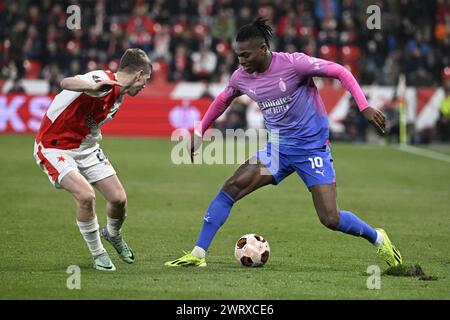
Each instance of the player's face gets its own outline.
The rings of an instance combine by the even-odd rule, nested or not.
[[[131,96],[135,96],[143,89],[150,78],[151,77],[151,73],[146,74],[142,71],[139,71],[138,74],[134,75],[136,76],[136,80],[130,88],[128,92],[129,95]]]
[[[251,40],[241,41],[237,42],[235,52],[238,58],[240,64],[244,68],[246,72],[250,73],[257,72],[263,72],[263,67],[265,64],[265,60],[267,57],[267,48],[264,42],[257,39],[249,39]]]

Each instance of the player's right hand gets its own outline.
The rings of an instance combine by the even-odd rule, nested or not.
[[[190,141],[190,150],[191,162],[194,163],[194,156],[199,153],[196,151],[198,150],[202,143],[202,137],[195,133],[195,132],[193,133],[192,133]]]
[[[104,92],[108,91],[112,89],[114,85],[123,86],[118,82],[113,80],[107,79],[105,80],[103,80],[92,85],[92,91],[103,92]]]

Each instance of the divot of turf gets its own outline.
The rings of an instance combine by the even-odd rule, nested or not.
[[[417,264],[413,265],[402,265],[390,267],[382,273],[384,274],[382,275],[398,276],[409,277],[416,277],[420,280],[426,281],[437,280],[437,277],[428,275],[424,272],[421,266]]]

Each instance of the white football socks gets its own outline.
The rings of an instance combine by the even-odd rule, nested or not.
[[[123,223],[126,217],[119,219],[110,218],[108,215],[107,217],[107,228],[108,232],[111,237],[115,237],[120,236],[121,232],[121,228]]]
[[[378,248],[382,246],[384,238],[384,235],[380,232],[377,230],[376,229],[377,235],[377,237],[375,243],[374,241],[374,245]]]
[[[103,247],[100,239],[99,228],[97,217],[96,217],[90,221],[86,222],[78,221],[77,219],[77,224],[84,239],[90,251],[93,256],[97,256],[107,251]]]
[[[205,258],[206,251],[202,248],[197,246],[195,246],[191,253],[198,258],[203,259]]]

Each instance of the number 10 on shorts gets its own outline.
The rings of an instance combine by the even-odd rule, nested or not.
[[[312,169],[319,168],[323,167],[323,161],[321,157],[316,157],[312,158],[308,158],[308,159],[311,163],[311,165]]]

